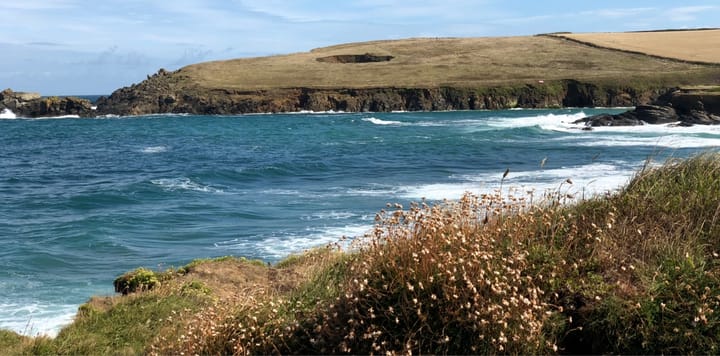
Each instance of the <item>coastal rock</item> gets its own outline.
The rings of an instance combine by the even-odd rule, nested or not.
[[[575,124],[585,123],[585,125],[590,127],[609,126],[629,126],[642,125],[646,123],[651,124],[659,124],[676,122],[680,119],[673,108],[668,106],[644,105],[639,105],[634,110],[618,114],[601,114],[588,117],[575,121]]]
[[[83,117],[91,116],[94,114],[90,100],[73,97],[42,97],[37,93],[31,93],[15,92],[10,89],[7,89],[0,92],[0,110],[4,109],[8,109],[14,112],[17,116],[34,118],[39,117],[50,117],[72,115],[77,115]]]
[[[576,124],[583,123],[588,127],[607,126],[630,126],[646,124],[665,124],[679,122],[679,126],[691,126],[696,124],[707,125],[720,124],[720,95],[712,92],[700,92],[688,93],[681,90],[676,90],[660,97],[655,101],[655,105],[639,105],[635,109],[619,114],[601,114],[588,117],[575,121]]]
[[[72,97],[50,97],[48,98],[39,98],[27,102],[18,108],[16,114],[25,117],[50,117],[72,115],[77,115],[83,117],[92,116],[92,105],[89,100]]]
[[[588,127],[613,126],[630,126],[643,125],[643,122],[635,117],[631,114],[620,114],[616,115],[610,114],[598,114],[575,121],[574,124],[579,124],[584,123]]]

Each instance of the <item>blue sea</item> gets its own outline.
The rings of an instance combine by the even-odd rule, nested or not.
[[[498,188],[504,171],[510,169],[502,189],[524,192],[556,189],[570,177],[574,184],[563,186],[582,198],[619,189],[650,156],[657,162],[669,157],[683,157],[720,146],[720,127],[689,127],[650,126],[585,130],[571,122],[590,114],[622,112],[624,109],[593,109],[531,110],[395,113],[307,113],[224,116],[156,115],[128,117],[24,119],[4,111],[0,118],[0,327],[31,335],[56,333],[61,326],[70,322],[78,306],[93,295],[111,295],[113,278],[139,266],[162,270],[183,265],[195,258],[234,255],[274,262],[305,249],[362,235],[372,227],[374,215],[388,203],[459,198],[465,191],[490,192]]]

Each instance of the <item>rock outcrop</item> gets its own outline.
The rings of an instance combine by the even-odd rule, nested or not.
[[[650,105],[639,105],[633,110],[618,114],[603,114],[586,117],[574,123],[585,123],[586,127],[609,126],[630,126],[648,124],[660,124],[677,123],[681,126],[691,126],[697,124],[709,125],[720,124],[720,92],[697,90],[675,90],[659,97]]]
[[[19,116],[32,118],[41,117],[51,117],[71,115],[77,115],[83,117],[94,116],[91,101],[74,97],[42,97],[37,93],[14,92],[10,88],[0,92],[0,111],[7,109]]]
[[[101,98],[98,103],[98,114],[138,115],[156,113],[228,114],[313,111],[377,112],[398,111],[477,110],[486,109],[582,107],[607,106],[632,106],[645,104],[666,93],[668,89],[654,88],[645,90],[623,87],[603,87],[593,84],[571,80],[482,88],[450,87],[428,88],[342,88],[336,89],[314,88],[282,88],[248,91],[229,89],[208,89],[188,80],[182,71],[170,72],[162,70],[141,83],[119,89],[106,98]]]

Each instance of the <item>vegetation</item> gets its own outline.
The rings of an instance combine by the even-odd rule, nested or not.
[[[295,54],[200,63],[182,68],[177,76],[182,81],[202,88],[247,91],[293,88],[333,89],[344,88],[480,88],[511,87],[570,79],[590,83],[602,82],[611,83],[613,87],[634,87],[639,86],[669,87],[683,85],[716,83],[720,70],[717,66],[670,61],[641,54],[618,51],[566,40],[580,36],[582,41],[593,42],[594,38],[585,39],[584,35],[562,34],[564,35],[485,38],[423,38],[343,44]],[[647,41],[622,33],[607,34],[608,40],[623,39],[618,46],[622,48],[683,59],[687,56],[696,61],[707,60],[717,64],[717,46],[706,45],[718,39],[717,32],[710,31],[652,32],[653,40]],[[386,61],[345,63],[325,59],[370,55],[390,59]],[[682,40],[674,40],[677,35],[684,36]],[[652,46],[638,49],[635,45]],[[686,51],[685,43],[692,44]]]
[[[229,257],[199,262],[155,287],[112,298],[96,298],[81,307],[75,322],[53,339],[24,337],[8,332],[0,332],[0,345],[11,354],[195,354],[356,353],[521,354],[594,353],[673,354],[718,353],[720,338],[720,153],[708,153],[684,160],[672,160],[659,167],[648,164],[619,192],[576,202],[567,193],[568,179],[539,203],[537,197],[514,196],[503,191],[430,205],[422,202],[407,207],[391,206],[377,214],[375,229],[344,252],[331,245],[294,256],[274,266]]]

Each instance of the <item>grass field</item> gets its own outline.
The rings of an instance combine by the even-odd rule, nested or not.
[[[558,34],[557,36],[568,38],[602,47],[642,53],[693,62],[720,63],[720,28],[710,30],[686,31],[629,32],[625,33],[586,33]]]
[[[295,54],[202,63],[183,68],[181,72],[201,87],[244,90],[305,87],[312,88],[443,87],[486,87],[512,84],[535,83],[539,81],[570,79],[586,81],[626,82],[630,85],[651,80],[671,83],[698,84],[710,84],[719,77],[720,71],[717,67],[669,61],[664,59],[594,47],[552,36],[527,36],[523,37],[473,38],[423,38],[343,44]],[[630,50],[644,50],[645,40],[639,36],[653,36],[655,45],[664,43],[663,35],[676,39],[661,55],[683,56],[693,60],[717,60],[720,45],[711,45],[719,37],[715,31],[685,31],[641,34],[629,34],[565,35],[589,40],[607,38],[609,42],[614,39]],[[362,55],[367,53],[377,56],[393,56],[389,61],[366,63],[344,63],[322,62],[317,59],[335,56]],[[706,41],[704,46],[694,46],[695,41]],[[660,46],[656,45],[651,49],[660,51]],[[691,46],[689,50],[680,44]]]

